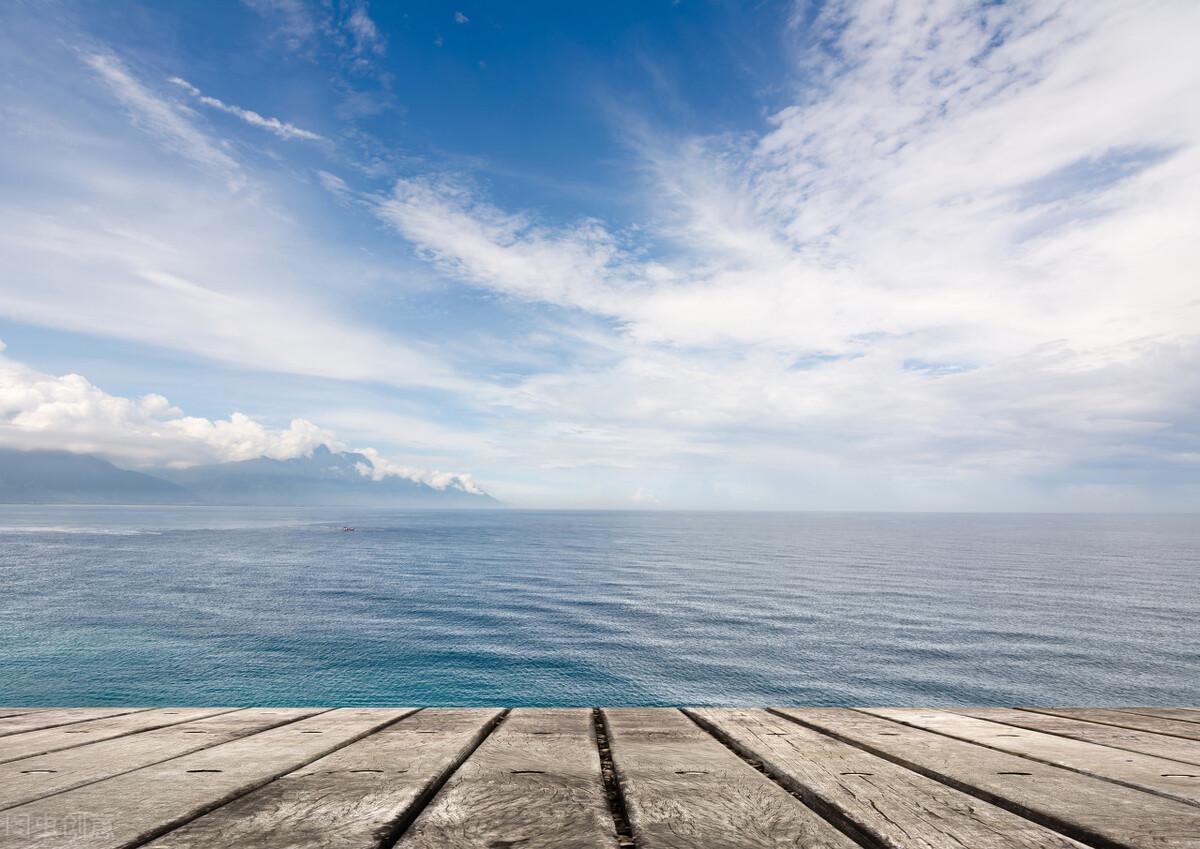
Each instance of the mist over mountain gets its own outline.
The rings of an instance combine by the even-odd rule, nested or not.
[[[396,476],[375,480],[359,471],[372,465],[365,455],[354,452],[335,452],[323,445],[316,447],[311,456],[282,460],[263,458],[194,467],[180,470],[156,470],[156,474],[185,488],[206,503],[241,505],[305,505],[395,507],[422,506],[468,507],[495,506],[499,503],[487,494],[470,492],[452,485],[440,489],[426,483]]]
[[[310,456],[284,460],[263,458],[178,469],[156,469],[149,473],[124,470],[99,457],[62,451],[24,451],[0,448],[0,503],[80,503],[402,507],[492,507],[500,505],[493,497],[452,484],[442,488],[395,475],[376,480],[359,470],[371,467],[367,456],[353,452],[335,452],[321,445]]]

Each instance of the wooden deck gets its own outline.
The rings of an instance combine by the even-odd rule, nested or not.
[[[629,849],[940,847],[951,849],[1104,847],[1200,847],[1200,709],[462,709],[0,708],[0,849],[111,849],[146,846],[155,849],[336,849],[541,849]]]

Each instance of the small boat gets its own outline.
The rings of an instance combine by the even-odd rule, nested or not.
[[[348,526],[344,526],[340,529],[344,532],[353,532],[356,528]]]

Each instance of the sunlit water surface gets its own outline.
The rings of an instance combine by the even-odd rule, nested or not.
[[[575,512],[376,512],[296,509],[0,507],[0,704],[250,704],[543,705],[784,704],[1200,704],[1200,519],[1194,516],[751,514]]]

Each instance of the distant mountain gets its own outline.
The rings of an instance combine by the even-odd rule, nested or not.
[[[389,507],[495,507],[499,503],[489,495],[472,493],[455,487],[437,489],[427,484],[398,477],[390,477],[375,481],[357,471],[359,464],[371,465],[366,456],[352,452],[333,452],[321,445],[311,456],[284,460],[263,458],[176,470],[159,470],[154,473],[187,489],[206,503],[240,505],[290,505]]]
[[[0,448],[0,503],[100,503],[123,504],[184,504],[197,502],[196,496],[177,484],[147,474],[121,469],[104,460],[91,456],[62,451],[24,451]]]
[[[321,445],[310,457],[282,460],[264,458],[181,469],[157,469],[150,474],[124,470],[98,457],[59,451],[24,451],[0,449],[0,503],[63,503],[174,504],[395,507],[494,507],[500,504],[489,495],[469,492],[453,486],[442,489],[396,476],[376,481],[359,473],[358,464],[370,464],[366,456],[351,452],[333,452]]]

